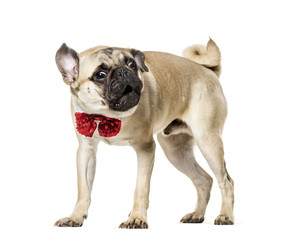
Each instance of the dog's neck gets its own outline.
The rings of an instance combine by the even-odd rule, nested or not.
[[[79,103],[77,98],[75,101],[76,101],[77,110],[79,110],[77,112],[83,113],[87,113]]]
[[[77,111],[75,112],[84,113],[90,114],[86,111],[85,110],[79,103],[79,102],[77,98],[75,98],[76,106]],[[122,118],[115,118],[117,119],[121,121],[122,121]],[[93,115],[97,115],[96,114],[93,114]],[[99,115],[101,114],[97,114],[98,115]]]

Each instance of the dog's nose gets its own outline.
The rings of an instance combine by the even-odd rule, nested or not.
[[[118,79],[123,78],[128,76],[128,70],[124,68],[117,68],[114,73],[114,74]]]

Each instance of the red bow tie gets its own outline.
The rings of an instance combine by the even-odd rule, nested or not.
[[[109,137],[116,136],[119,132],[121,128],[121,121],[117,119],[113,118],[105,117],[100,115],[96,115],[84,113],[76,112],[75,114],[77,131],[81,134],[87,137],[92,137],[97,126],[97,123],[94,121],[101,121],[98,125],[98,131],[100,136],[105,137]]]

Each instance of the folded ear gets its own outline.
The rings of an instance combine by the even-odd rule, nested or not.
[[[134,58],[138,67],[139,67],[142,72],[148,72],[149,70],[147,66],[145,64],[145,57],[144,53],[138,50],[134,49],[130,49],[130,52]]]
[[[70,48],[64,43],[63,43],[61,47],[58,50],[55,57],[57,66],[63,77],[64,82],[69,85],[73,83],[78,77],[79,73],[79,59],[78,55],[76,51]]]

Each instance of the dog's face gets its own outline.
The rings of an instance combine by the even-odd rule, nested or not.
[[[140,99],[143,86],[143,82],[140,76],[142,72],[147,72],[148,68],[145,64],[145,58],[143,52],[133,49],[109,48],[103,47],[99,47],[85,51],[79,55],[72,49],[63,44],[56,53],[56,62],[65,83],[71,86],[72,93],[76,95],[84,106],[90,113],[94,113],[112,117],[124,117],[133,113],[136,109]]]

